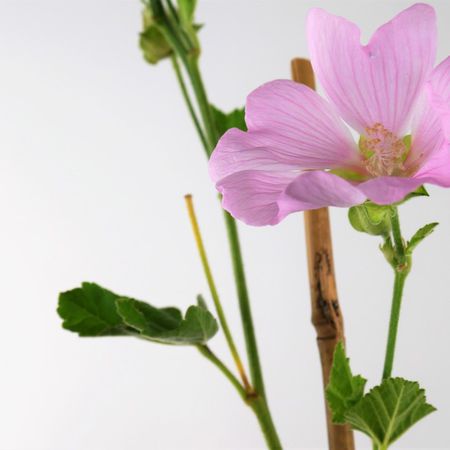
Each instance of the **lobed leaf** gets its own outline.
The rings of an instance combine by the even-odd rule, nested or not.
[[[427,403],[424,390],[420,388],[418,383],[405,380],[401,378],[390,378],[383,381],[381,385],[374,388],[345,413],[345,419],[353,428],[367,434],[379,447],[386,448],[420,420],[435,410],[433,406]]]
[[[345,413],[363,397],[366,380],[360,376],[353,376],[349,364],[349,360],[346,356],[343,344],[339,342],[335,348],[333,363],[330,376],[330,380],[326,390],[326,396],[332,415],[333,423],[345,423]]]
[[[184,318],[178,308],[157,308],[147,303],[118,295],[93,283],[83,283],[81,287],[60,294],[59,298],[58,313],[63,320],[63,328],[76,332],[81,336],[110,336],[125,335],[139,337],[156,342],[175,345],[197,345],[204,344],[215,335],[218,330],[218,325],[212,314],[202,306],[190,306]]]

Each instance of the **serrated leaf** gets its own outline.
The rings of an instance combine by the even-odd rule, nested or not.
[[[421,228],[416,232],[408,243],[407,246],[406,250],[408,254],[411,254],[418,244],[433,232],[438,223],[430,223]]]
[[[213,105],[211,105],[211,109],[213,114],[213,119],[215,123],[217,130],[221,136],[227,131],[232,128],[237,128],[246,131],[247,129],[245,121],[245,113],[244,108],[236,109],[228,113],[224,113]]]
[[[196,345],[203,344],[212,337],[218,330],[217,322],[210,312],[199,306],[192,306],[188,309],[184,320],[180,311],[175,307],[157,308],[147,303],[118,295],[93,283],[83,283],[82,287],[60,294],[58,312],[63,320],[63,328],[76,332],[81,336],[134,336],[161,343],[177,345]]]
[[[346,356],[343,344],[339,342],[335,348],[333,363],[330,376],[330,380],[326,390],[326,396],[332,415],[333,423],[345,423],[345,413],[363,397],[366,380],[360,376],[353,376],[350,367],[349,360]]]
[[[346,413],[345,419],[353,428],[367,434],[379,446],[384,449],[396,440],[417,422],[435,410],[434,406],[427,404],[424,390],[420,388],[418,383],[405,380],[401,378],[390,378],[383,381],[381,385],[374,388]]]

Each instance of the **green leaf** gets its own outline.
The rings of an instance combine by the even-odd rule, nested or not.
[[[418,383],[405,380],[401,378],[390,378],[383,381],[381,385],[374,388],[345,414],[345,419],[353,428],[367,434],[380,448],[385,448],[396,440],[411,427],[420,420],[435,410],[433,406],[426,403],[425,391],[420,388]]]
[[[228,113],[224,113],[213,105],[211,105],[213,115],[213,119],[215,123],[217,129],[221,137],[226,131],[232,128],[237,128],[246,131],[247,129],[245,121],[245,113],[244,108],[234,110]]]
[[[81,336],[104,336],[123,335],[127,334],[126,328],[121,318],[116,311],[116,306],[115,302],[118,297],[117,295],[93,283],[83,283],[81,287],[60,294],[57,312],[63,320],[63,328],[76,332]]]
[[[332,415],[333,423],[345,423],[345,413],[363,397],[366,380],[360,376],[353,376],[349,364],[349,360],[346,356],[343,344],[339,342],[335,348],[333,363],[330,376],[330,380],[326,390],[326,396]]]
[[[356,206],[350,208],[348,214],[349,220],[354,229],[358,231],[377,236],[381,235],[386,236],[391,231],[391,220],[392,208],[388,205],[378,205],[368,201],[360,205]]]
[[[82,287],[60,294],[58,312],[63,321],[63,327],[71,331],[77,332],[80,336],[134,336],[161,343],[177,345],[196,345],[203,344],[215,335],[218,329],[217,322],[209,311],[200,306],[192,306],[188,309],[184,320],[180,311],[176,307],[156,308],[147,303],[118,295],[93,283],[83,283]]]
[[[180,320],[173,320],[175,317],[167,313],[161,314],[161,310],[157,310],[146,303],[127,298],[121,298],[117,300],[117,309],[119,314],[127,325],[137,331],[140,337],[153,341],[166,344],[181,345],[197,345],[204,344],[215,335],[218,330],[218,326],[216,321],[210,313],[202,307],[198,306],[190,306],[187,311],[185,318]]]
[[[438,223],[434,222],[436,223],[431,223],[426,225],[418,230],[407,244],[406,250],[407,254],[411,255],[413,251],[417,246],[422,241],[433,232]]]

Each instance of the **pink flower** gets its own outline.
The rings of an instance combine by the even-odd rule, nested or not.
[[[424,4],[417,4],[402,12],[389,22],[378,29],[366,46],[360,45],[360,31],[355,24],[319,9],[313,9],[309,14],[307,26],[311,58],[315,72],[328,97],[328,102],[308,87],[286,80],[272,81],[258,88],[248,96],[246,106],[247,132],[232,128],[220,140],[210,160],[210,174],[223,196],[223,207],[236,217],[251,225],[276,224],[290,213],[327,206],[350,207],[369,199],[378,204],[390,204],[401,200],[425,182],[450,188],[450,56],[433,70],[436,51],[436,20],[433,8]],[[343,120],[362,136],[357,145]]]

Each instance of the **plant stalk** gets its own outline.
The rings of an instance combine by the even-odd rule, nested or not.
[[[246,346],[254,397],[250,404],[257,417],[266,439],[268,447],[275,450],[282,449],[281,444],[272,420],[265,393],[261,364],[260,363],[249,298],[236,221],[228,213],[224,212],[224,216],[237,292]],[[151,0],[151,6],[161,30],[177,56],[181,61],[188,76],[195,96],[202,123],[198,120],[180,71],[178,66],[174,65],[175,70],[182,93],[206,153],[209,158],[220,137],[217,130],[198,64],[199,48],[188,48],[182,36],[182,30],[168,16],[160,0]],[[215,364],[220,368],[216,360]]]
[[[187,208],[192,227],[195,240],[205,275],[221,326],[225,336],[230,351],[245,388],[247,392],[252,393],[253,389],[249,382],[241,359],[230,330],[220,299],[210,266],[207,256],[194,208],[193,200],[191,195],[186,195],[185,198]]]
[[[401,232],[398,211],[395,207],[391,216],[392,234],[395,247],[395,262],[394,267],[395,275],[392,302],[390,316],[388,336],[387,340],[385,357],[382,380],[389,378],[392,374],[398,330],[400,315],[403,294],[405,282],[409,272],[409,264],[407,260],[404,242]]]

